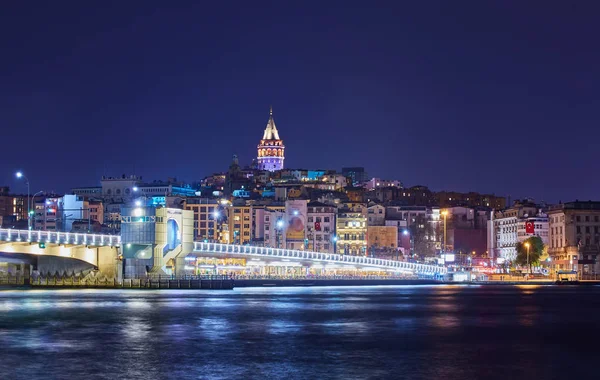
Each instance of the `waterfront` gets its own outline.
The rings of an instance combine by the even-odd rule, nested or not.
[[[261,378],[315,379],[320,378],[358,379],[370,378],[465,379],[492,378],[590,378],[600,339],[600,288],[595,286],[467,286],[440,285],[430,286],[278,288],[247,288],[230,291],[184,290],[0,290],[0,371],[12,379],[51,378],[154,379],[177,378]]]

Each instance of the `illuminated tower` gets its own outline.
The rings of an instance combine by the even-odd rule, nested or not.
[[[271,106],[269,119],[266,128],[264,132],[263,137],[258,146],[258,153],[257,158],[259,170],[263,170],[274,171],[283,169],[284,157],[284,151],[285,147],[282,140],[280,139],[273,117],[272,108]]]

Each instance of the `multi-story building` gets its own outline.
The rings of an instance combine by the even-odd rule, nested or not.
[[[367,226],[369,250],[369,256],[382,256],[382,254],[389,255],[394,251],[397,251],[398,247],[398,229],[394,226],[379,226],[381,225],[374,226],[371,225]]]
[[[335,222],[336,210],[335,206],[319,202],[310,202],[307,206],[307,213],[308,217],[307,222],[307,229],[308,249],[320,252],[334,253],[333,243],[333,239],[335,235]]]
[[[548,243],[548,217],[539,206],[530,200],[525,200],[521,201],[516,201],[513,206],[501,211],[492,212],[488,227],[488,256],[496,258],[498,262],[511,261],[516,258],[516,247],[517,243],[522,242],[530,237],[535,236],[540,237],[546,246]],[[527,224],[533,227],[528,234]]]
[[[263,222],[264,230],[263,234],[264,238],[264,247],[282,248],[286,248],[286,238],[285,234],[286,218],[285,207],[281,208],[272,208],[268,207],[264,209],[263,216]]]
[[[366,182],[365,187],[369,190],[373,190],[377,188],[391,187],[402,188],[402,184],[400,181],[396,180],[387,180],[379,178],[372,178]]]
[[[585,202],[577,201],[551,206],[548,212],[549,226],[549,247],[548,251],[553,267],[558,270],[575,270],[584,274],[595,274],[600,273],[600,202],[589,201]]]
[[[446,245],[445,250],[454,253],[458,255],[457,260],[466,264],[466,258],[475,255],[484,256],[487,250],[487,236],[488,220],[487,211],[468,207],[458,206],[447,208],[441,210],[442,218],[442,228],[445,219],[446,226],[445,230],[447,235],[445,241]]]
[[[287,200],[285,203],[285,216],[286,220],[285,229],[285,247],[289,249],[306,249],[307,228],[307,208],[308,200],[300,199],[296,199],[294,200]]]
[[[238,203],[234,202],[231,206],[227,207],[229,239],[228,243],[235,244],[249,244],[252,239],[252,206],[246,205],[243,201]]]
[[[498,210],[502,210],[506,208],[506,198],[492,194],[482,194],[474,192],[462,193],[450,191],[441,191],[433,194],[436,204],[442,208],[447,208],[457,206],[462,206],[480,208],[490,208]]]
[[[189,197],[184,199],[183,209],[193,211],[194,241],[201,241],[218,242],[222,241],[222,229],[220,227],[221,220],[225,220],[226,215],[221,210],[219,201],[216,199],[200,197]]]
[[[338,209],[336,221],[336,253],[341,254],[366,256],[367,252],[367,222],[366,213],[358,207],[351,208],[349,207],[343,207]]]
[[[386,209],[383,205],[377,204],[370,205],[367,210],[368,226],[385,226],[386,213]]]
[[[282,202],[253,202],[252,207],[252,241],[254,245],[261,245],[274,247],[269,240],[274,237],[273,231],[269,226],[269,229],[265,229],[265,224],[270,225],[271,213],[274,212],[278,212],[282,214],[285,212],[285,204]]]
[[[332,185],[331,190],[340,190],[348,186],[348,182],[347,177],[341,174],[335,173],[331,173],[333,174],[326,174],[322,176],[321,181],[328,184]]]
[[[33,207],[35,212],[33,217],[32,228],[36,230],[62,231],[65,229],[62,225],[62,214],[63,202],[62,197],[46,197],[48,198],[36,200]]]
[[[362,186],[368,179],[368,177],[364,167],[346,167],[342,169],[342,175],[351,179],[352,186]]]
[[[284,155],[285,147],[282,140],[280,138],[273,117],[272,107],[270,110],[269,119],[262,138],[257,148],[257,157],[258,169],[261,170],[275,171],[283,169],[285,156]]]

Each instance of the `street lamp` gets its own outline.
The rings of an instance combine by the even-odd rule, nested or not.
[[[282,230],[284,226],[284,221],[280,219],[276,222],[276,230],[277,244],[277,248],[281,248],[281,242],[280,244]]]
[[[442,251],[444,254],[446,249],[447,243],[447,223],[446,225],[448,212],[449,211],[445,210],[441,212],[441,213],[444,219],[444,245]]]
[[[337,254],[336,245],[338,238],[336,235],[333,235],[332,239],[333,243],[333,248],[335,254],[336,252]]]
[[[527,261],[528,273],[530,273],[529,266],[529,252],[530,244],[529,242],[525,242],[524,244],[526,248],[527,252]]]
[[[22,171],[18,171],[17,173],[16,171],[16,178],[21,179],[22,177],[26,181],[27,189],[27,211],[28,225],[28,229],[31,229],[30,210],[31,206],[30,205],[30,183],[28,179],[23,173]]]

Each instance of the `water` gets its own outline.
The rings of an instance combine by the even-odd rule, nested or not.
[[[284,288],[250,288],[222,291],[133,290],[129,291],[97,290],[58,290],[0,291],[0,379],[164,379],[170,378],[201,379],[465,379],[496,378],[511,379],[594,378],[600,351],[600,287],[520,286],[477,287],[473,286]]]

